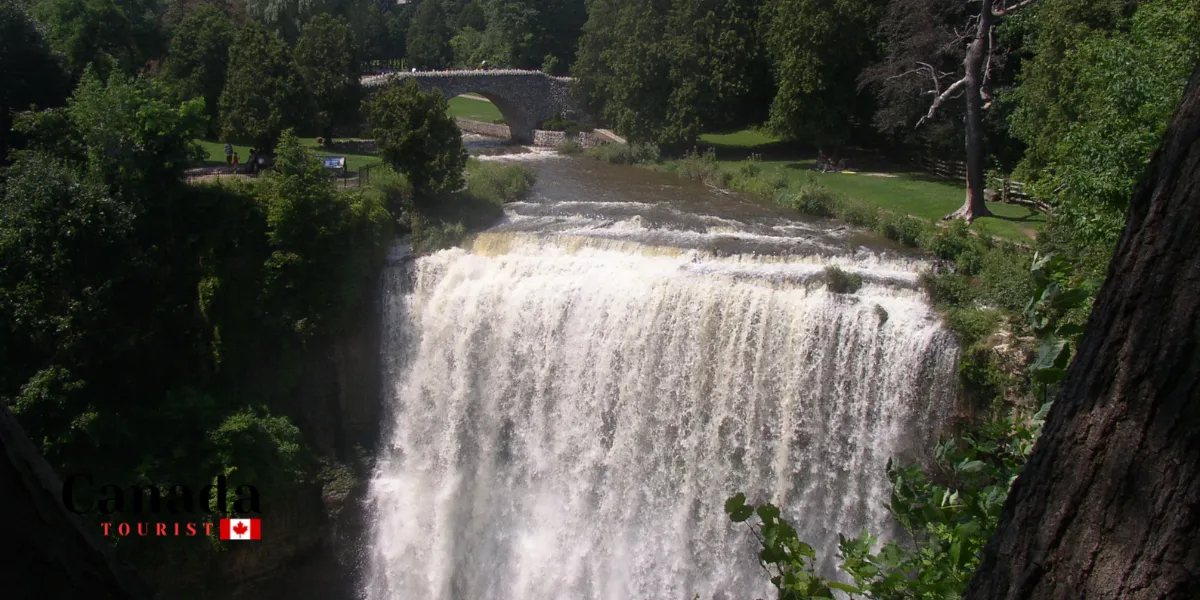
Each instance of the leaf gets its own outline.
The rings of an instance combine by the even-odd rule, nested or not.
[[[1066,369],[1054,368],[1048,368],[1032,372],[1032,378],[1040,383],[1051,384],[1061,381],[1065,377]]]
[[[757,513],[759,517],[764,523],[768,523],[776,521],[781,514],[779,509],[773,505],[769,504],[765,504],[757,508]]]
[[[864,590],[848,584],[834,581],[827,581],[826,583],[828,587],[845,592],[849,594],[865,594]]]
[[[732,514],[745,505],[746,498],[744,493],[739,493],[726,500],[724,508],[727,514]]]
[[[1072,337],[1080,335],[1084,332],[1084,327],[1079,325],[1071,324],[1065,324],[1057,328],[1056,335],[1062,337]]]
[[[966,461],[957,468],[958,473],[969,474],[980,473],[986,465],[984,462],[976,460],[974,461]]]
[[[1050,303],[1051,308],[1058,310],[1069,310],[1077,307],[1083,304],[1091,295],[1088,291],[1078,288],[1074,288],[1063,291],[1055,296]]]
[[[1041,370],[1055,368],[1055,363],[1068,342],[1066,340],[1055,337],[1050,337],[1043,342],[1039,348],[1037,356],[1029,368],[1031,372],[1035,373]]]
[[[752,507],[746,506],[742,506],[730,513],[731,522],[738,523],[744,522],[754,515],[754,511]]]

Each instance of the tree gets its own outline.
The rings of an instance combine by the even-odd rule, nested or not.
[[[421,69],[445,69],[453,58],[452,50],[449,43],[452,33],[447,25],[446,16],[439,1],[429,0],[419,4],[407,35],[407,58],[413,67]]]
[[[352,120],[355,115],[360,93],[358,51],[352,32],[345,22],[323,14],[316,17],[306,25],[294,50],[296,66],[314,102],[319,130],[325,139],[330,140],[333,136],[333,127],[336,123]]]
[[[164,38],[158,20],[158,4],[152,0],[139,0],[123,3],[112,0],[44,0],[35,6],[34,15],[48,28],[47,37],[55,51],[63,57],[64,66],[73,81],[77,81],[88,66],[94,63],[102,75],[117,66],[125,73],[134,73],[150,59],[161,56]]]
[[[941,81],[951,73],[940,73],[931,67],[927,67],[935,88],[929,92],[934,98],[927,113],[917,125],[934,116],[941,105],[948,99],[961,95],[965,97],[966,115],[967,196],[962,208],[945,216],[945,220],[961,218],[969,223],[980,217],[991,215],[984,201],[984,111],[991,106],[992,60],[995,49],[995,27],[997,20],[1028,7],[1038,0],[1015,0],[1007,6],[994,0],[982,0],[980,11],[971,28],[974,33],[962,35],[970,39],[963,62],[964,76],[942,89]]]
[[[408,177],[418,198],[425,200],[461,189],[467,153],[462,143],[461,133],[453,119],[446,114],[447,103],[439,92],[424,93],[419,90],[415,81],[409,80],[388,87],[377,93],[368,105],[366,111],[380,152],[385,162]]]
[[[332,12],[338,5],[337,0],[246,0],[246,10],[249,15],[265,26],[268,30],[281,36],[289,42],[294,42],[299,36],[305,24],[315,16]]]
[[[363,48],[364,58],[368,60],[396,60],[404,57],[407,46],[407,34],[410,23],[410,14],[408,10],[400,10],[384,9],[372,3],[368,9],[368,17],[365,29],[360,38]]]
[[[169,46],[168,55],[163,66],[162,78],[172,90],[179,101],[203,97],[210,118],[209,131],[214,135],[219,131],[219,98],[225,86],[230,49],[234,44],[236,26],[228,13],[212,4],[203,4],[188,13],[174,30]]]
[[[671,93],[669,100],[670,110],[664,133],[659,135],[660,141],[676,140],[683,144],[691,144],[705,130],[729,128],[760,122],[763,114],[759,107],[765,104],[772,91],[767,57],[758,34],[759,13],[757,4],[730,0],[674,0],[666,25],[666,50],[670,66]]]
[[[1122,229],[1129,196],[1182,94],[1190,70],[1200,56],[1200,14],[1193,0],[1156,0],[1140,3],[1129,17],[1113,6],[1081,7],[1073,0],[1050,0],[1038,5],[1029,21],[1035,56],[1023,70],[1021,85],[1012,96],[1017,108],[1012,118],[1014,132],[1029,145],[1019,169],[1035,194],[1053,203],[1055,224],[1069,230],[1077,246],[1096,249],[1109,256]],[[1060,47],[1065,37],[1070,43],[1069,53]]]
[[[998,531],[983,551],[980,565],[965,596],[980,600],[1007,598],[1189,598],[1200,586],[1200,556],[1194,543],[1200,533],[1200,364],[1195,355],[1200,339],[1200,319],[1194,299],[1200,291],[1200,185],[1200,67],[1194,67],[1185,95],[1131,200],[1126,225],[1081,342],[1027,466],[1014,483],[1001,515]]]
[[[661,131],[669,112],[669,99],[672,91],[669,62],[664,41],[667,5],[651,0],[597,0],[589,4],[589,16],[579,43],[579,59],[573,69],[579,80],[579,89],[584,101],[594,113],[601,116],[623,135],[635,142],[664,141]]]
[[[857,81],[859,74],[875,57],[874,35],[879,16],[878,4],[862,0],[841,0],[834,2],[819,0],[770,0],[765,7],[766,44],[771,56],[778,91],[770,109],[769,129],[786,138],[810,140],[821,146],[827,145],[840,146],[849,140],[854,121],[864,121],[869,112],[868,96],[859,92]]]
[[[6,82],[0,90],[0,165],[7,162],[9,151],[13,112],[29,109],[31,105],[51,106],[59,104],[66,99],[67,88],[64,73],[52,54],[49,46],[25,12],[12,5],[0,5],[0,81]]]
[[[468,27],[478,31],[483,31],[487,26],[486,14],[482,5],[478,0],[473,0],[464,6],[455,17],[455,29],[461,30]]]
[[[245,140],[262,149],[272,149],[285,128],[302,123],[309,110],[308,99],[299,76],[281,38],[268,32],[260,25],[251,23],[240,31],[230,52],[230,66],[225,87],[219,102],[223,137],[232,140]]]

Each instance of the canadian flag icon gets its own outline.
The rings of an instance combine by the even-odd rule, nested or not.
[[[260,519],[220,519],[220,540],[258,540],[261,538]]]

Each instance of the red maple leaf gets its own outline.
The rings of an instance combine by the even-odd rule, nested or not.
[[[245,534],[248,528],[246,526],[243,522],[238,522],[235,526],[231,527],[233,532],[240,536]]]

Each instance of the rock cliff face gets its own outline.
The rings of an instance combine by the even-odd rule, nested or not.
[[[0,402],[0,512],[0,533],[7,550],[5,559],[0,562],[0,574],[3,578],[5,598],[85,598],[101,600],[148,600],[150,595],[133,574],[118,564],[103,541],[62,504],[62,483],[27,436],[7,407]]]
[[[354,597],[364,521],[362,498],[371,467],[369,463],[379,436],[380,395],[378,286],[371,291],[350,327],[339,336],[314,342],[306,350],[302,382],[289,405],[274,408],[289,415],[304,434],[317,459],[308,481],[296,484],[288,498],[262,498],[262,541],[232,544],[204,563],[183,565],[167,562],[152,569],[142,568],[139,574],[164,598],[179,600],[194,598],[329,600]]]

